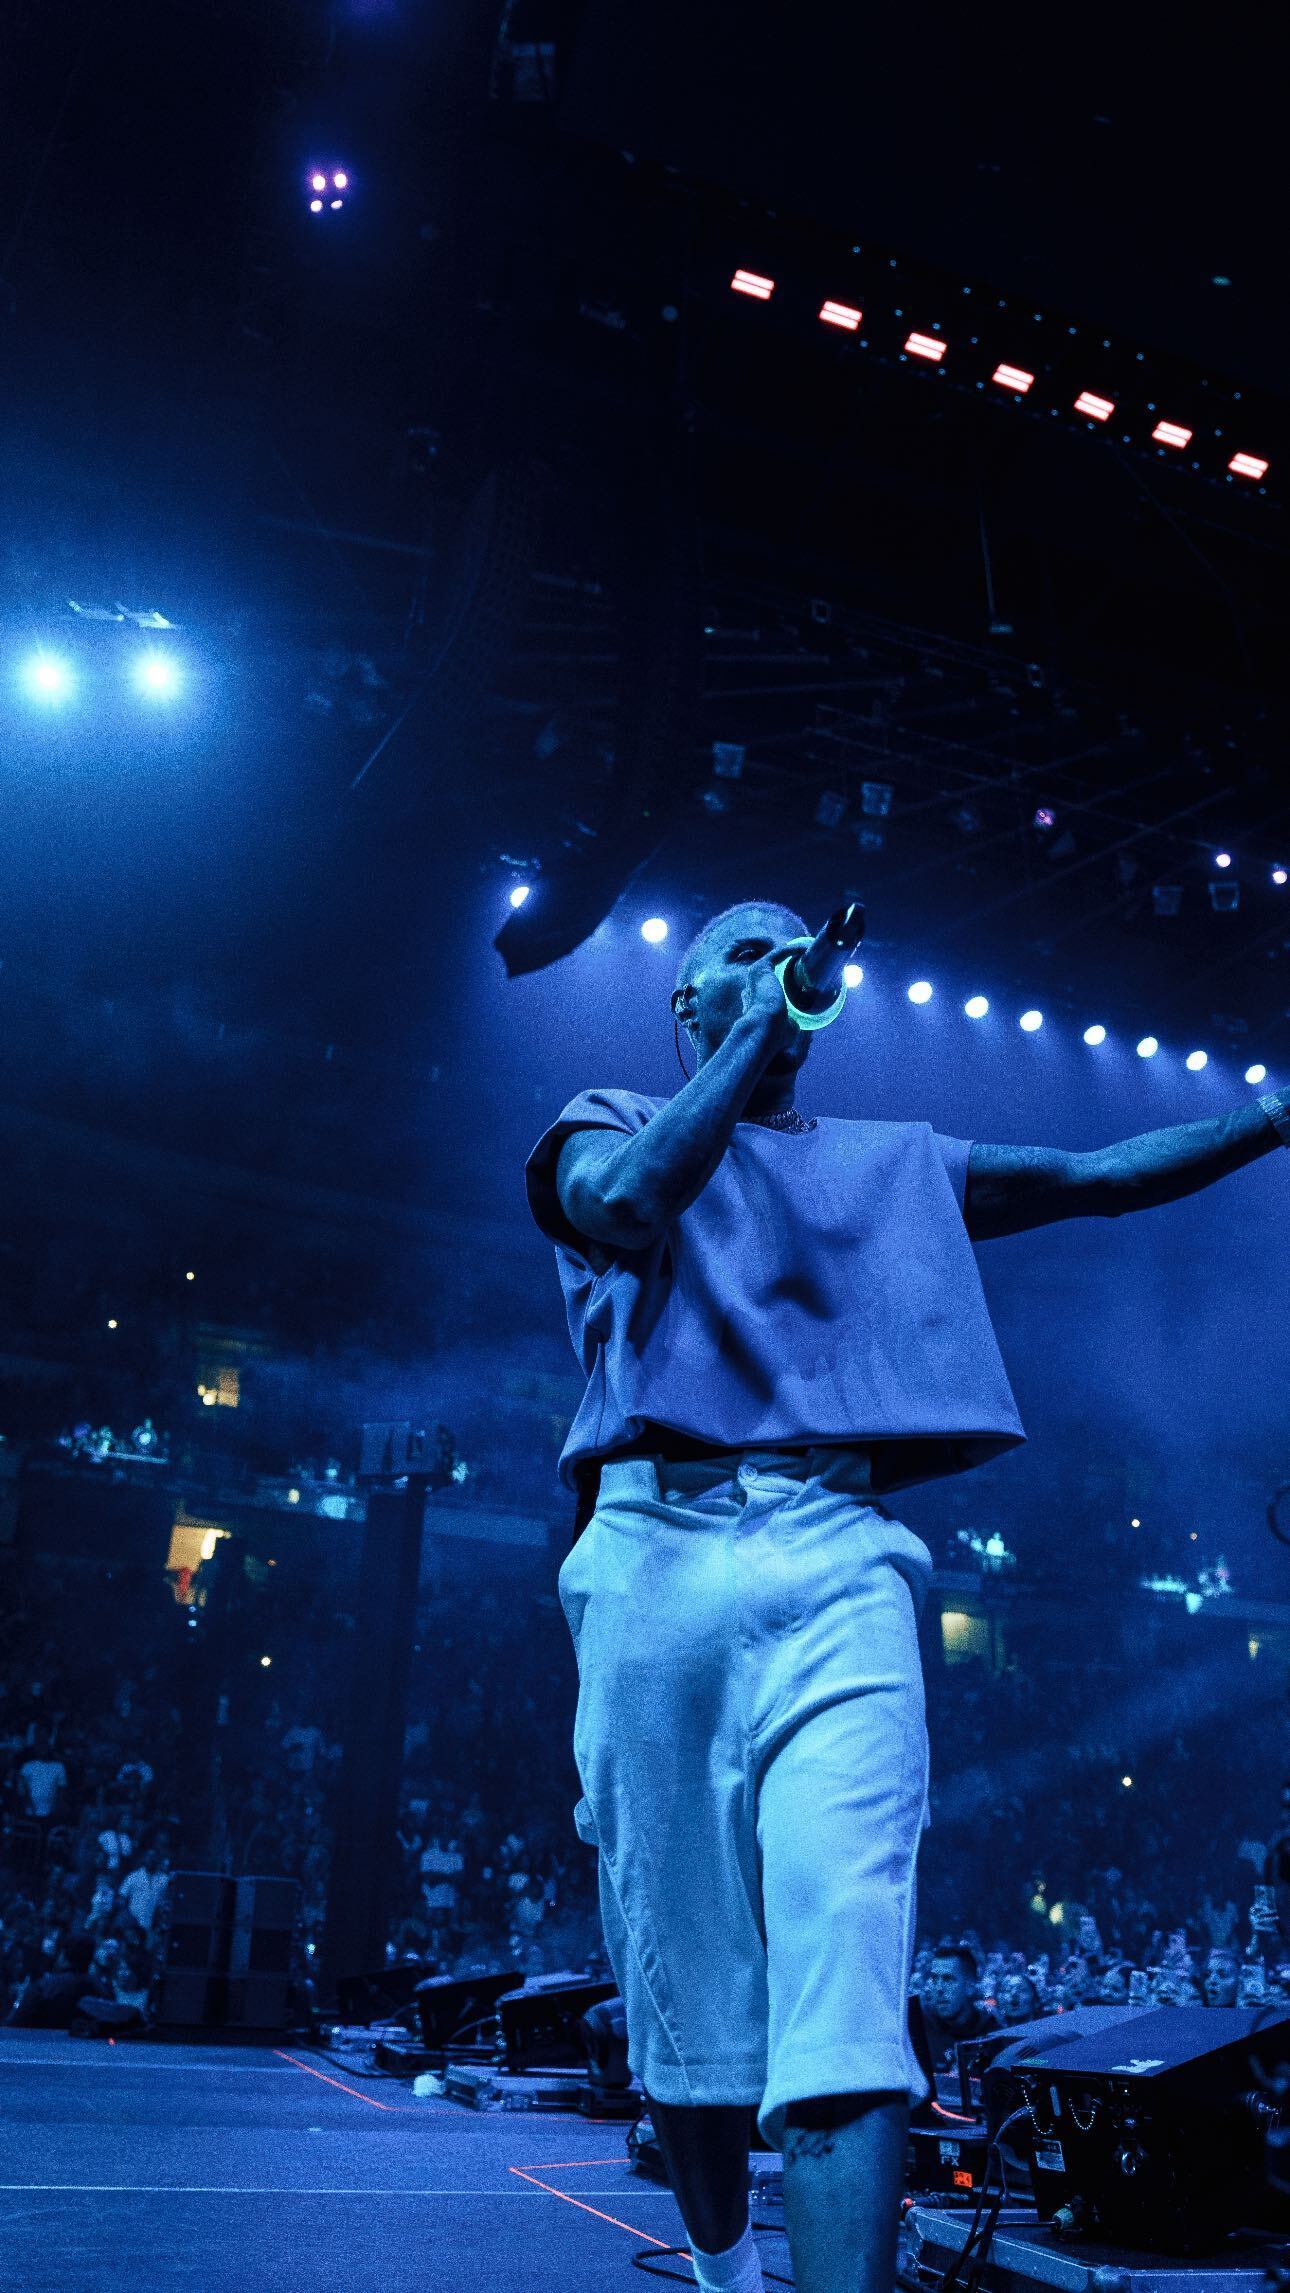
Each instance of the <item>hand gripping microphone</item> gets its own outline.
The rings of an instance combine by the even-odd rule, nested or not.
[[[834,912],[813,940],[802,939],[791,944],[803,952],[785,957],[775,968],[790,1013],[800,1029],[815,1030],[831,1023],[841,1011],[848,992],[843,977],[844,967],[864,937],[865,913],[863,905],[854,901]]]

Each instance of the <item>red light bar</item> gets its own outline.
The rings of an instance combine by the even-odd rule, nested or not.
[[[1268,461],[1239,451],[1230,458],[1228,468],[1232,473],[1257,480],[1265,475],[1269,466]]]
[[[861,323],[863,314],[861,309],[827,298],[823,303],[818,314],[819,320],[847,331],[856,331]]]
[[[1161,419],[1150,434],[1158,443],[1176,448],[1184,448],[1194,435],[1191,429]]]
[[[993,373],[992,380],[1001,386],[1023,394],[1031,388],[1036,377],[1031,373],[1002,362]]]
[[[1089,391],[1083,391],[1075,401],[1075,409],[1093,420],[1102,421],[1108,420],[1114,411],[1114,403]]]
[[[906,340],[904,348],[907,353],[937,363],[945,356],[946,344],[934,337],[913,331]]]
[[[742,268],[737,269],[731,281],[731,289],[753,299],[769,301],[774,290],[775,281]]]

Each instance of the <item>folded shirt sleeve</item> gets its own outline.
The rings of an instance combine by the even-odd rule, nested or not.
[[[573,1228],[563,1211],[556,1187],[556,1170],[563,1143],[575,1130],[591,1128],[607,1129],[630,1136],[643,1127],[653,1109],[653,1103],[637,1093],[607,1088],[587,1090],[570,1101],[534,1146],[525,1164],[525,1184],[529,1210],[540,1229],[551,1241],[573,1251],[595,1267],[609,1262],[612,1253]]]
[[[940,1153],[961,1213],[965,1207],[968,1160],[973,1142],[933,1133],[934,1142]]]

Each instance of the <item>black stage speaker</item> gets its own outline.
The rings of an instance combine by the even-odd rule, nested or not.
[[[287,1877],[244,1876],[235,1880],[228,1967],[226,2027],[283,2031],[290,2023],[290,1996],[301,1895],[300,1883]]]
[[[225,2014],[229,1937],[232,1919],[233,1881],[223,1873],[173,1871],[163,1901],[162,1975],[156,2017],[162,2023],[183,2028],[221,2025]]]
[[[518,1971],[463,1977],[445,1975],[429,1977],[415,1984],[414,1997],[423,2044],[431,2052],[443,2050],[457,2040],[468,2046],[481,2043],[481,2024],[492,2017],[501,1994],[522,1989],[524,1978]]]
[[[419,2021],[416,1994],[422,1983],[434,1980],[430,1964],[416,1961],[402,1961],[369,1974],[341,1978],[337,1985],[338,2020],[345,2025],[370,2025],[374,2022],[397,2019],[410,2031],[417,2029]]]
[[[236,1880],[222,1873],[175,1871],[167,1891],[157,2021],[173,2027],[212,2027],[270,2031],[289,2028],[294,1945],[300,1905],[300,1883],[288,1878],[248,1876]]]
[[[595,1980],[567,1971],[529,1977],[522,1989],[500,1997],[497,2008],[507,2070],[514,2074],[542,2067],[581,2067],[585,2062],[585,2050],[576,2027],[588,2008],[618,1995],[614,1979]]]
[[[986,2120],[992,2136],[1005,2117],[1023,2101],[1020,2087],[1012,2074],[1017,2063],[1111,2029],[1153,2010],[1128,2005],[1082,2006],[990,2031],[975,2039],[960,2042],[956,2049],[963,2109]],[[984,2073],[992,2066],[995,2072],[987,2098]]]
[[[432,1977],[416,1985],[415,1996],[424,2046],[431,2052],[451,2047],[457,2040],[466,2045],[480,2044],[482,2024],[496,2020],[500,2026],[507,2072],[514,2074],[537,2067],[584,2066],[587,2052],[578,2025],[590,2008],[618,1995],[613,1979],[595,1980],[564,1971],[525,1978],[516,1972],[463,1978]]]
[[[1005,2078],[1019,2090],[1035,2195],[1040,2220],[1149,2250],[1187,2254],[1213,2249],[1239,2228],[1274,2230],[1290,2225],[1290,2207],[1268,2187],[1263,2138],[1279,2112],[1259,2082],[1290,2058],[1290,2012],[1275,2009],[1187,2007],[1135,2013],[1129,2022],[1063,2043],[1059,2037],[1014,2059],[1008,2049],[983,2073],[988,2117],[998,2124],[995,2082]]]
[[[911,2112],[906,2187],[916,2193],[943,2192],[970,2201],[985,2179],[989,2142],[1011,2110],[1021,2103],[1020,2088],[1002,2074],[996,2079],[988,2123],[983,2083],[984,2068],[995,2059],[1011,2063],[1035,2050],[1067,2043],[1137,2014],[1138,2008],[1091,2007],[987,2032],[956,2047],[957,2107],[934,2094]],[[1003,2139],[1003,2157],[1011,2188],[1016,2189],[1028,2172],[1026,2145],[1016,2126]],[[926,2039],[916,1997],[910,2001],[910,2032],[925,2071]]]

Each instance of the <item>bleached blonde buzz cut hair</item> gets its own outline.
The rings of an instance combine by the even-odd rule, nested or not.
[[[686,948],[679,965],[675,985],[679,989],[691,984],[710,943],[730,924],[748,917],[766,918],[775,921],[779,941],[810,936],[802,918],[785,904],[771,900],[747,900],[735,904],[708,919]]]

